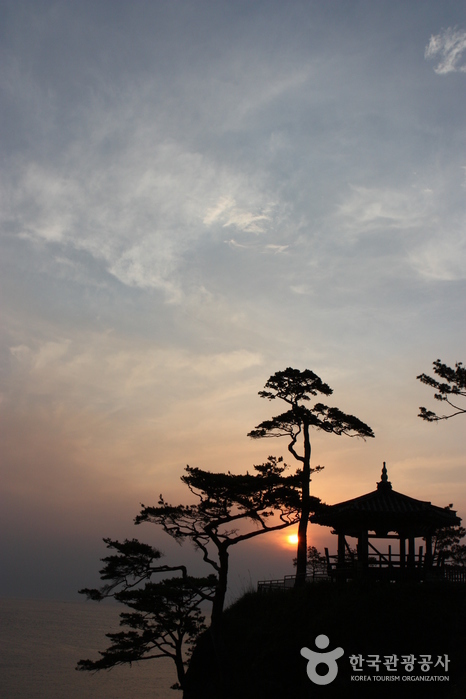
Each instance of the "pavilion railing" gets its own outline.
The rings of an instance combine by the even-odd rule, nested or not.
[[[419,547],[418,552],[406,553],[403,556],[399,553],[393,553],[389,545],[388,551],[384,553],[375,548],[371,542],[367,542],[371,551],[366,560],[366,567],[371,568],[422,568],[428,565],[429,568],[436,567],[441,567],[445,565],[445,555],[441,553],[436,554],[429,562],[423,550],[422,546]],[[345,552],[345,558],[344,565],[340,564],[338,555],[329,555],[328,547],[324,549],[329,573],[339,568],[358,568],[358,556],[356,552],[348,548]]]
[[[445,579],[451,582],[458,583],[466,583],[466,567],[463,566],[447,565],[443,569]]]
[[[450,565],[442,565],[432,567],[429,577],[439,580],[445,580],[449,582],[456,583],[466,584],[466,567]],[[356,573],[356,566],[352,565],[344,569],[337,569],[334,567],[327,572],[323,571],[314,571],[314,573],[306,577],[306,583],[314,583],[320,581],[328,581],[338,579],[337,570],[342,573],[345,578],[352,577],[352,573]],[[294,586],[296,575],[287,575],[283,579],[269,580],[263,580],[258,582],[258,592],[264,592],[292,589]],[[394,580],[399,577],[395,574],[401,570],[399,566],[392,566],[392,572],[395,573]],[[373,566],[368,569],[377,573],[378,567]],[[384,566],[382,570],[390,573],[388,566]],[[422,574],[419,579],[425,579]],[[417,570],[422,572],[418,565]],[[335,555],[330,558],[337,558]]]
[[[390,555],[381,553],[368,555],[367,564],[369,568],[382,568],[416,567],[421,568],[425,563],[425,556],[416,554],[410,558],[408,556],[402,557],[398,554],[391,553]],[[339,567],[338,555],[328,555],[327,559],[329,570],[333,570]],[[345,557],[344,568],[358,567],[358,557],[355,553],[351,558]]]
[[[429,562],[420,545],[418,553],[413,553],[402,556],[398,553],[392,553],[391,548],[385,553],[378,551],[369,541],[369,547],[373,550],[365,562],[364,568],[359,568],[357,552],[347,548],[344,563],[340,564],[338,555],[330,555],[328,549],[325,548],[326,565],[318,566],[306,575],[306,583],[343,579],[350,579],[358,577],[360,573],[366,571],[369,578],[391,580],[417,579],[415,580],[441,579],[456,583],[466,583],[466,567],[448,564],[444,555],[438,554]],[[294,587],[296,575],[287,575],[282,579],[258,581],[258,591],[286,590]]]
[[[278,590],[284,590],[293,588],[295,583],[296,577],[295,575],[286,575],[283,579],[269,580],[263,580],[258,582],[258,591],[263,592]],[[306,575],[306,583],[313,583],[321,581],[329,581],[331,578],[328,572],[325,568],[317,569]]]

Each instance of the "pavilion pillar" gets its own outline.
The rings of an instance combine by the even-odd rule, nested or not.
[[[338,532],[338,568],[345,568],[345,556],[346,550],[345,552],[346,547],[345,534],[342,532]]]
[[[358,568],[361,572],[367,570],[368,566],[368,530],[364,529],[359,532],[357,549],[358,557]]]
[[[399,547],[400,553],[400,568],[404,570],[406,563],[406,550],[405,539],[404,535],[400,535],[399,541],[400,543]]]
[[[433,536],[429,535],[425,537],[426,549],[424,564],[425,568],[431,568],[432,566],[433,561],[432,552],[432,537]]]
[[[414,568],[415,560],[415,539],[411,534],[408,538],[408,568],[412,569]]]

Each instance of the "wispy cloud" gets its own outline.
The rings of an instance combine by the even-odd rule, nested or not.
[[[249,249],[256,246],[254,246],[250,244],[243,244],[239,243],[234,239],[231,239],[223,241],[231,248]]]
[[[268,244],[267,246],[266,244],[266,249],[269,250],[275,254],[280,254],[285,252],[289,247],[289,245]]]
[[[60,259],[67,260],[70,250],[84,251],[105,264],[106,270],[123,284],[131,287],[160,289],[170,301],[180,301],[184,292],[184,279],[181,270],[189,252],[201,241],[221,234],[214,224],[220,224],[220,228],[233,228],[244,234],[262,234],[271,220],[272,208],[260,187],[252,188],[243,175],[215,162],[205,154],[191,151],[175,141],[163,141],[153,132],[153,145],[147,146],[148,134],[135,132],[125,145],[117,150],[108,161],[95,146],[81,142],[81,152],[76,143],[61,157],[47,163],[30,162],[18,169],[17,176],[4,184],[3,224],[20,237],[47,245],[54,245]]]
[[[356,237],[361,234],[382,229],[394,229],[405,230],[415,228],[422,224],[431,212],[431,191],[382,189],[357,186],[353,186],[343,203],[339,205],[337,215],[345,229]]]
[[[464,279],[466,264],[466,245],[464,239],[464,218],[456,200],[459,188],[457,180],[447,178],[432,187],[413,186],[398,190],[387,188],[352,187],[350,192],[338,209],[336,218],[344,240],[353,245],[364,236],[378,236],[377,247],[372,249],[371,256],[378,248],[380,256],[385,256],[389,250],[393,266],[400,268],[407,265],[425,279],[450,281]],[[300,293],[296,286],[293,291]],[[390,263],[386,260],[387,270]]]
[[[229,392],[228,384],[238,381],[232,379],[263,363],[262,353],[240,348],[222,352],[194,352],[181,348],[169,348],[136,344],[111,332],[105,332],[54,338],[50,340],[39,340],[29,337],[27,341],[11,347],[11,385],[5,392],[5,399],[11,403],[17,402],[19,396],[40,397],[43,404],[68,405],[77,410],[94,413],[104,418],[121,411],[128,415],[160,415],[172,402],[168,385],[172,376],[183,377],[187,400],[203,400],[207,394],[211,397],[221,386],[225,396]]]
[[[202,221],[208,226],[219,223],[225,228],[232,226],[243,232],[259,234],[266,232],[266,222],[271,221],[272,218],[270,214],[271,206],[269,205],[266,209],[259,212],[254,212],[237,205],[236,200],[229,196],[221,196],[215,206],[209,208]]]
[[[290,286],[290,290],[294,293],[298,295],[307,295],[312,294],[312,289],[306,284],[303,284],[299,285],[294,285]]]
[[[444,231],[418,248],[410,254],[409,260],[413,268],[422,276],[428,279],[446,281],[464,280],[466,276],[466,241],[464,237],[464,226],[456,230]]]
[[[425,59],[432,59],[436,58],[440,61],[434,69],[437,74],[447,74],[453,72],[466,72],[466,59],[462,56],[466,50],[466,31],[451,27],[441,31],[438,35],[432,35],[428,44],[425,50]]]
[[[232,238],[224,241],[230,248],[235,249],[241,249],[254,251],[261,254],[268,254],[279,255],[285,253],[285,251],[289,249],[290,245],[268,244],[264,245],[259,243],[241,243],[236,240]]]

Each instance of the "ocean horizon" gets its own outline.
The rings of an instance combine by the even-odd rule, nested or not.
[[[168,658],[156,659],[97,673],[75,671],[79,659],[98,659],[98,650],[104,650],[110,642],[104,634],[118,630],[118,619],[123,607],[113,603],[82,601],[37,600],[13,598],[0,598],[0,699],[180,699],[181,692],[169,689],[176,681],[176,671],[172,660]]]

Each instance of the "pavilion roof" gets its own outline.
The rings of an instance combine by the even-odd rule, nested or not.
[[[375,531],[377,536],[382,536],[390,532],[405,533],[412,536],[424,536],[432,534],[437,528],[459,525],[461,520],[452,509],[433,506],[430,502],[418,500],[393,490],[388,478],[386,466],[384,462],[381,481],[377,485],[376,490],[355,498],[329,506],[323,507],[321,511],[311,516],[311,522],[326,526],[330,526],[350,536],[357,536],[361,529]]]

